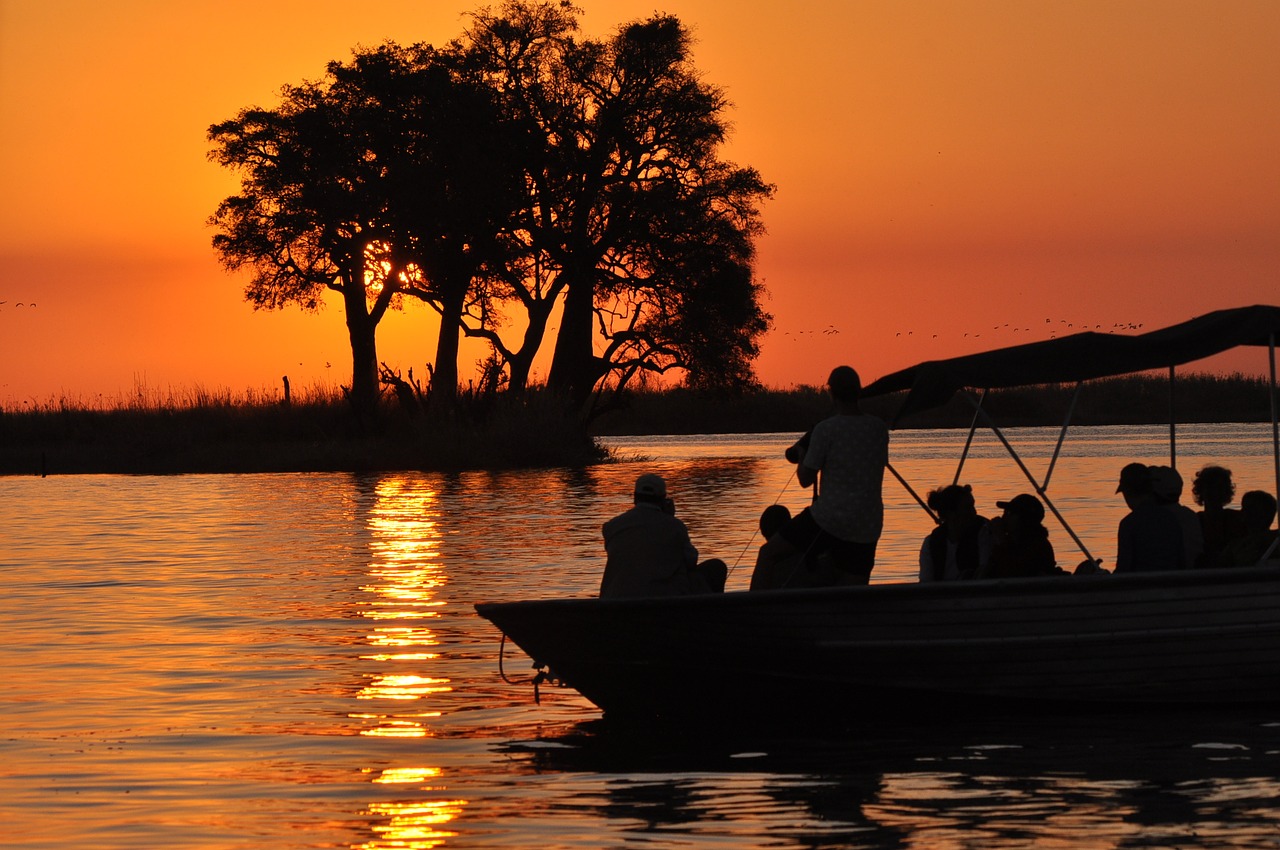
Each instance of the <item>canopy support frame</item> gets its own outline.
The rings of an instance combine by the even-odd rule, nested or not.
[[[1277,499],[1280,499],[1280,399],[1277,388],[1276,341],[1276,335],[1273,331],[1269,336],[1270,392],[1270,402],[1272,425],[1273,451],[1273,460]]]
[[[1268,345],[1270,373],[1270,405],[1272,424],[1273,454],[1273,462],[1276,488],[1275,493],[1278,500],[1280,500],[1280,400],[1277,393],[1276,335],[1273,331],[1269,336]],[[1280,545],[1280,530],[1275,538],[1259,560],[1259,564],[1268,560],[1277,550]]]
[[[1041,489],[1047,490],[1067,435],[1069,428],[1083,385],[1083,381],[1077,381],[1059,435],[1055,448],[1050,460]]]
[[[986,424],[1004,447],[1010,456],[1039,496],[1088,561],[1096,562],[1087,547],[1062,515],[1047,493],[1046,488],[1040,485],[1015,448],[1009,441],[987,411],[977,407]],[[978,403],[968,392],[962,394],[976,407]]]
[[[976,403],[977,408],[971,421],[965,445],[962,451],[952,483],[954,485],[959,483],[977,429],[981,414],[982,406],[988,394],[988,390],[984,389],[981,396]]]
[[[962,393],[974,408],[974,414],[953,482],[958,484],[980,422],[986,425],[998,439],[1036,492],[1088,561],[1095,561],[1089,549],[1062,515],[1047,493],[1048,486],[1070,426],[1083,382],[1079,381],[1076,386],[1057,441],[1043,484],[1039,483],[1016,450],[983,406],[989,390],[985,388],[979,397],[970,392]],[[936,523],[938,518],[902,475],[892,465],[886,464],[888,470],[903,487]]]

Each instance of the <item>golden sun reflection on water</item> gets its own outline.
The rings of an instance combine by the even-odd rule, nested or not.
[[[449,581],[440,550],[441,532],[436,520],[441,512],[436,491],[420,480],[392,477],[380,480],[368,521],[371,555],[367,583],[360,588],[367,596],[361,615],[373,625],[365,640],[373,650],[360,659],[378,667],[354,696],[370,706],[370,710],[349,716],[367,724],[359,734],[377,738],[427,738],[431,733],[429,723],[445,715],[431,700],[453,691],[452,679],[439,674],[440,654],[427,650],[443,643],[433,627],[447,601],[440,596]],[[418,799],[407,801],[374,801],[367,806],[374,838],[358,846],[358,850],[425,850],[441,846],[457,833],[442,828],[460,816],[468,801],[461,799]],[[404,766],[371,770],[374,785],[400,787],[419,786],[415,793],[445,793],[442,767]]]
[[[441,534],[438,522],[440,511],[437,492],[423,481],[389,476],[379,482],[367,522],[370,539],[371,559],[367,574],[369,581],[360,587],[368,597],[361,616],[375,624],[365,641],[380,651],[361,656],[363,660],[387,666],[372,675],[356,695],[356,699],[401,704],[415,703],[452,690],[450,679],[432,674],[431,665],[440,655],[425,650],[441,643],[431,624],[447,601],[438,597],[448,581],[439,549]],[[410,713],[392,709],[350,715],[354,718],[374,723],[360,734],[387,738],[427,735],[422,719],[442,716],[440,711],[417,711]]]
[[[375,826],[374,830],[378,835],[377,839],[358,845],[358,850],[427,850],[443,845],[447,839],[456,836],[456,832],[445,830],[440,828],[458,817],[467,804],[466,800],[455,799],[400,803],[377,803],[370,806],[368,813],[386,818],[386,822]]]
[[[442,768],[430,767],[408,767],[404,768],[392,768],[384,769],[379,776],[372,780],[376,784],[409,784],[418,783],[441,776],[443,772]]]
[[[452,690],[448,685],[449,680],[411,675],[391,675],[380,677],[360,691],[357,698],[366,699],[414,700],[430,694],[448,692]]]

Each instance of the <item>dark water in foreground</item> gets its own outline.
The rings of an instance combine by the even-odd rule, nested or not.
[[[797,509],[804,501],[778,457],[786,437],[630,440],[624,449],[651,459],[588,470],[498,474],[0,478],[0,662],[0,844],[20,848],[245,848],[732,847],[737,848],[1280,847],[1280,710],[1143,716],[1013,716],[959,720],[941,703],[929,723],[877,723],[840,731],[791,724],[775,729],[740,729],[727,718],[714,729],[637,732],[606,727],[593,707],[568,690],[544,689],[538,706],[527,684],[508,685],[498,674],[498,634],[472,611],[473,602],[593,593],[602,567],[599,522],[624,507],[634,475],[653,468],[666,474],[699,548],[735,564],[730,589],[746,586],[757,511],[777,498]],[[1093,429],[1074,441],[1054,472],[1050,492],[1094,555],[1112,560],[1114,527],[1123,511],[1113,494],[1116,470],[1130,459],[1161,459],[1160,429]],[[1211,426],[1181,432],[1178,462],[1186,477],[1207,460],[1226,462],[1243,489],[1274,487],[1266,427]],[[888,526],[876,572],[877,581],[910,580],[925,519],[908,496],[889,484]],[[962,434],[895,435],[893,463],[920,490],[951,479]],[[964,471],[984,507],[1023,488],[1014,467],[982,443]],[[1038,478],[1046,471],[1053,431],[1012,432]],[[508,647],[504,668],[511,679],[528,679],[527,659]],[[1079,560],[1063,531],[1052,530],[1061,563]]]

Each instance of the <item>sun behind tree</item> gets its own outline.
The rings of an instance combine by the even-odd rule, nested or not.
[[[432,400],[452,399],[458,382],[458,334],[487,339],[493,351],[491,362],[510,391],[523,392],[555,308],[562,308],[547,385],[581,408],[599,386],[622,390],[634,376],[681,370],[695,386],[751,385],[759,338],[770,324],[754,274],[754,239],[763,231],[758,208],[774,191],[755,170],[720,160],[728,103],[720,90],[702,81],[692,62],[690,34],[676,17],[661,14],[622,26],[607,39],[578,39],[576,8],[520,1],[474,13],[471,28],[442,49],[423,44],[356,50],[350,63],[330,63],[324,81],[285,87],[279,108],[243,110],[235,119],[210,127],[211,158],[241,173],[241,193],[224,200],[213,217],[215,247],[228,269],[253,272],[245,295],[257,307],[318,309],[327,290],[342,296],[354,364],[349,394],[359,410],[372,414],[378,400],[377,326],[407,295],[429,304],[442,315],[433,368]]]

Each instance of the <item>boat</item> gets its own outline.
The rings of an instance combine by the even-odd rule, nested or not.
[[[935,583],[887,583],[856,587],[780,590],[641,599],[554,599],[476,604],[477,611],[531,658],[540,675],[573,688],[612,717],[705,721],[797,717],[1008,711],[1028,706],[1138,708],[1280,704],[1280,566],[1264,558],[1257,567],[1118,575],[1097,574]],[[1047,506],[1091,561],[1091,556],[1052,502],[1050,484],[1057,450],[1043,482],[1033,476],[981,405],[988,389],[1073,382],[1146,371],[1167,368],[1172,382],[1177,367],[1238,346],[1264,346],[1270,357],[1271,425],[1277,491],[1280,487],[1280,458],[1275,347],[1280,334],[1280,307],[1259,305],[1209,313],[1181,324],[1142,334],[1083,333],[914,366],[868,384],[863,395],[903,394],[893,425],[962,394],[974,402],[974,424],[992,428]],[[1170,422],[1170,464],[1176,467],[1176,425]],[[1069,414],[1059,437],[1059,451],[1070,427]]]

